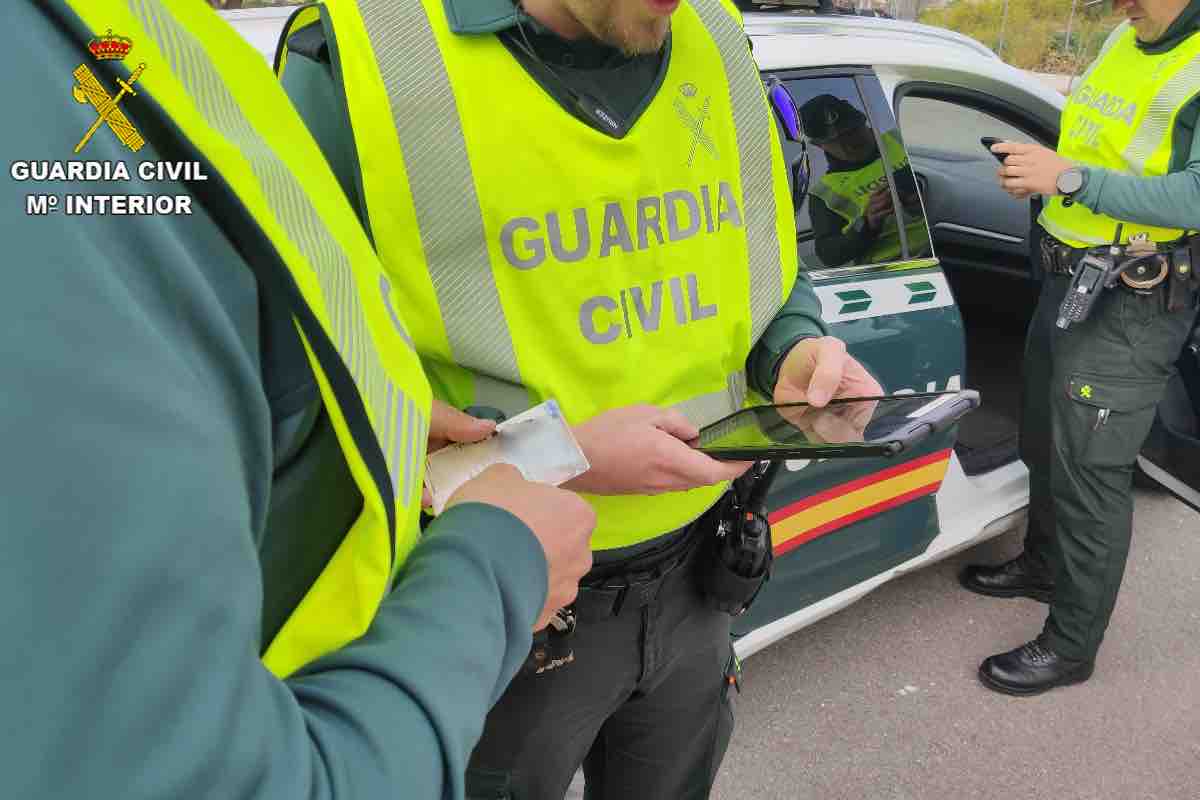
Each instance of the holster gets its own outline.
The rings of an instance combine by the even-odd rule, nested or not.
[[[1185,246],[1177,248],[1173,253],[1171,267],[1168,277],[1167,298],[1166,307],[1169,314],[1195,308],[1200,290],[1200,279],[1196,274],[1196,265],[1200,263],[1200,236],[1190,236]]]
[[[764,509],[744,506],[737,491],[731,491],[723,498],[720,520],[715,531],[706,538],[699,574],[702,591],[711,607],[734,616],[744,613],[751,605],[770,576],[773,559],[773,551],[769,523]]]

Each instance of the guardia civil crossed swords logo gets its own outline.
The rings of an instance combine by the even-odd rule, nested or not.
[[[684,83],[679,88],[679,95],[675,96],[673,104],[678,116],[685,127],[692,135],[692,139],[687,162],[688,166],[692,165],[696,155],[697,147],[703,147],[715,160],[720,157],[715,143],[704,128],[710,114],[710,95],[704,98],[698,113],[694,113],[684,98],[693,99],[698,93],[697,87],[690,83]]]
[[[90,103],[97,113],[97,117],[73,151],[79,153],[102,125],[107,125],[121,142],[132,152],[136,152],[144,145],[145,140],[137,129],[121,111],[119,105],[125,96],[137,94],[133,86],[146,68],[145,63],[139,63],[127,79],[117,78],[119,89],[115,95],[110,96],[107,90],[85,62],[73,71],[73,75],[77,82],[72,88],[72,95],[76,102],[83,104]],[[123,60],[132,49],[133,43],[130,38],[113,34],[110,28],[105,35],[94,38],[89,42],[88,49],[98,61]]]

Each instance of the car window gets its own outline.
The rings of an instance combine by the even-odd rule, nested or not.
[[[927,97],[909,96],[900,102],[900,124],[910,149],[916,154],[938,157],[957,156],[968,159],[976,159],[982,151],[981,138],[989,136],[1012,141],[1036,143],[1036,139],[1024,131],[986,112],[952,102]]]
[[[1028,199],[1015,199],[1002,189],[997,178],[998,162],[979,141],[983,136],[1036,144],[1041,139],[1020,123],[1018,108],[1002,117],[984,108],[985,97],[949,96],[956,90],[948,86],[940,97],[905,92],[898,101],[898,117],[919,181],[938,256],[944,268],[954,272],[969,269],[1001,270],[1017,277],[1028,277],[1029,232],[1031,207]]]
[[[879,131],[880,138],[884,143],[884,155],[900,202],[897,211],[906,241],[906,258],[911,259],[930,257],[933,253],[932,246],[917,176],[909,160],[909,148],[911,144],[903,138],[877,77],[871,76],[859,76],[858,81],[870,116]],[[920,185],[921,192],[927,187]]]
[[[907,238],[914,239],[913,253],[929,253],[929,244],[915,182],[899,133],[880,94],[884,114],[864,101],[859,82],[852,75],[783,78],[798,107],[804,142],[783,141],[792,181],[807,179],[807,190],[795,212],[800,263],[810,269],[892,262],[905,258]],[[794,168],[807,157],[807,170]],[[867,86],[877,92],[877,84]]]

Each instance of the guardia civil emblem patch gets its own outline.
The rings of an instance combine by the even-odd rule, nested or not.
[[[136,152],[146,143],[141,134],[118,107],[126,95],[137,95],[133,87],[147,66],[141,62],[126,79],[117,78],[119,90],[112,96],[87,64],[83,63],[72,73],[77,82],[72,88],[72,97],[80,104],[91,103],[98,116],[73,150],[77,155],[86,145],[102,125],[106,125],[129,150]],[[134,45],[130,38],[113,34],[110,28],[105,35],[94,38],[89,42],[88,49],[97,61],[124,60]]]

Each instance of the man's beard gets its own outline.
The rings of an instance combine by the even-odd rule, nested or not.
[[[631,25],[622,25],[616,20],[608,20],[602,41],[617,48],[628,57],[657,52],[662,47],[669,29],[669,17],[638,22]]]
[[[627,21],[619,12],[623,10],[619,3],[614,0],[576,0],[568,6],[578,20],[597,40],[618,49],[628,57],[656,52],[662,47],[669,29],[669,17],[650,18],[640,17]]]

